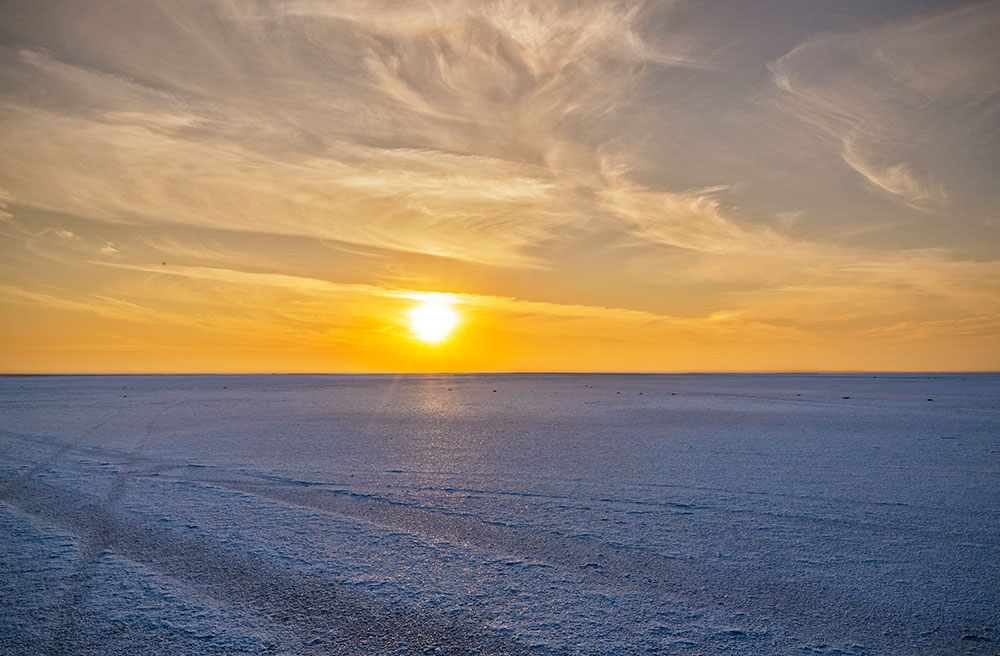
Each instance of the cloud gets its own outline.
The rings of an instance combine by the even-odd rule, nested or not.
[[[841,155],[844,162],[862,176],[873,188],[887,193],[891,196],[904,200],[908,204],[919,209],[931,208],[945,202],[947,195],[942,186],[915,172],[911,166],[903,162],[881,165],[867,161],[860,154],[851,137],[846,136],[842,144]]]
[[[170,285],[175,299],[187,303],[210,304],[215,308],[210,321],[220,320],[220,330],[229,325],[227,306],[237,305],[252,315],[275,316],[267,326],[267,331],[295,335],[295,326],[328,337],[329,330],[342,328],[345,319],[335,307],[350,307],[352,315],[374,317],[380,325],[389,326],[404,321],[405,311],[413,302],[426,294],[426,290],[353,283],[341,283],[304,276],[254,272],[230,268],[185,266],[151,267],[105,262],[103,266],[153,275],[158,282],[172,278],[220,286],[175,296],[182,291]],[[652,340],[666,333],[700,339],[721,339],[741,334],[768,334],[796,332],[793,327],[767,324],[752,318],[739,318],[740,312],[726,312],[726,322],[719,321],[719,316],[685,317],[619,307],[541,301],[515,297],[472,293],[448,293],[462,315],[485,317],[489,323],[511,329],[515,326],[525,334],[574,335],[582,337],[611,334],[615,340],[645,339]],[[283,302],[275,305],[267,301],[276,297],[268,289],[279,292]],[[358,336],[345,333],[337,338],[352,340]]]
[[[747,291],[728,299],[742,305],[691,317],[609,306],[540,301],[516,297],[471,293],[449,294],[465,312],[500,313],[514,317],[523,316],[545,319],[536,328],[561,320],[595,321],[604,326],[622,325],[634,330],[735,335],[750,325],[757,331],[798,329],[807,333],[840,332],[849,324],[865,330],[937,321],[952,322],[971,317],[1000,317],[1000,262],[950,261],[945,254],[934,250],[903,252],[887,255],[824,251],[798,254],[813,264],[810,274],[803,275],[801,263],[782,251],[773,255],[717,255],[715,261],[724,268],[715,272],[722,280],[733,281],[741,267],[751,277],[761,264],[745,258],[765,257],[773,271],[771,281],[758,291]],[[150,267],[104,262],[104,266],[148,273],[161,278],[177,277],[251,289],[270,288],[323,300],[325,309],[337,299],[352,299],[351,304],[398,302],[420,297],[426,290],[366,284],[334,282],[306,276],[253,272],[231,268],[186,266]],[[692,282],[711,274],[708,270],[684,272]],[[223,288],[223,296],[241,296]]]
[[[995,38],[1000,28],[1000,3],[990,1],[889,24],[881,28],[816,36],[770,64],[773,82],[784,94],[774,99],[774,106],[791,113],[831,141],[845,164],[859,174],[871,189],[916,209],[938,212],[950,199],[942,180],[953,173],[940,164],[975,150],[985,122],[990,120],[990,101],[1000,90],[1000,62]]]
[[[477,3],[295,2],[236,5],[220,2],[145,7],[112,2],[84,9],[69,3],[53,14],[69,35],[62,42],[44,38],[52,29],[38,13],[10,22],[25,43],[41,42],[3,53],[0,73],[13,91],[0,95],[6,117],[0,125],[6,143],[0,154],[0,181],[19,203],[111,222],[163,222],[334,239],[503,266],[543,266],[531,250],[581,224],[579,188],[593,172],[587,161],[594,129],[627,101],[627,90],[648,66],[699,66],[697,52],[683,37],[653,39],[643,34],[646,9],[642,3],[497,2]],[[115,14],[115,33],[101,18]],[[140,39],[120,38],[126,32],[143,35]]]
[[[711,254],[757,252],[787,247],[787,241],[766,227],[754,229],[742,227],[739,223],[727,217],[716,195],[722,189],[710,189],[681,192],[654,191],[618,179],[596,193],[597,202],[606,211],[622,220],[633,235],[652,243]]]
[[[0,222],[5,222],[13,219],[13,215],[9,209],[12,198],[12,195],[8,191],[1,187],[0,188]]]
[[[318,295],[325,298],[337,295],[365,296],[375,299],[408,299],[421,298],[427,291],[356,283],[341,283],[303,276],[269,273],[253,272],[230,268],[185,266],[155,267],[104,263],[108,266],[153,274],[168,277],[177,277],[251,287],[271,287],[306,295]],[[609,307],[535,301],[509,297],[464,293],[452,293],[450,297],[464,306],[518,313],[526,313],[556,317],[599,318],[638,322],[662,321],[667,322],[684,320],[650,312]]]
[[[77,313],[92,314],[108,319],[130,321],[142,323],[163,322],[188,326],[195,326],[199,323],[196,319],[179,314],[161,311],[119,299],[96,295],[80,299],[65,298],[59,295],[24,289],[14,285],[0,284],[0,298],[9,303],[27,304],[40,306]]]
[[[128,0],[54,1],[0,7],[7,43],[0,47],[0,216],[4,275],[6,301],[125,318],[185,328],[169,339],[252,340],[256,331],[283,345],[363,338],[344,326],[364,312],[370,328],[414,292],[455,290],[469,315],[495,315],[524,335],[572,333],[581,340],[665,342],[665,335],[745,344],[754,337],[783,340],[909,326],[987,326],[1000,305],[993,233],[948,231],[941,225],[995,213],[996,99],[1000,84],[994,36],[1000,3],[980,3],[855,32],[814,35],[774,62],[774,33],[809,35],[822,16],[786,26],[787,15],[735,34],[706,2],[524,0],[383,2],[378,0],[136,3]],[[708,46],[738,42],[725,56]]]
[[[550,235],[556,227],[570,220],[553,201],[555,192],[545,178],[505,161],[429,151],[396,150],[380,153],[365,147],[342,146],[339,154],[372,159],[350,165],[330,158],[299,158],[295,161],[273,161],[245,151],[165,138],[144,128],[25,113],[8,120],[16,122],[5,152],[21,164],[6,175],[6,181],[18,191],[18,203],[110,221],[163,221],[208,227],[328,238],[504,265],[531,264],[520,249]],[[76,157],[65,158],[66,151],[75,151]]]

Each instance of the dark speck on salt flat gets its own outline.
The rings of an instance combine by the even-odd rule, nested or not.
[[[990,642],[991,640],[987,637],[974,634],[966,634],[962,636],[962,640],[973,641]]]

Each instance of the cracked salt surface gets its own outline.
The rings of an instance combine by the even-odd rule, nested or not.
[[[1000,375],[787,376],[444,375],[440,376],[132,376],[0,377],[0,653],[21,654],[548,654],[997,654],[1000,632]]]

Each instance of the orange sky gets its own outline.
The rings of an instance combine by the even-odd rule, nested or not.
[[[4,3],[0,65],[0,372],[778,371],[997,370],[1000,366],[1000,193],[998,3],[844,2],[835,17],[812,2],[686,2],[385,2],[137,3],[100,0],[92,3]],[[432,346],[416,338],[408,317],[424,292],[447,292],[460,321],[448,338]]]

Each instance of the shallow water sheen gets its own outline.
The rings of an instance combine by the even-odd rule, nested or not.
[[[157,654],[997,654],[1000,644],[1000,375],[527,375],[341,376],[101,376],[0,377],[0,653]]]

